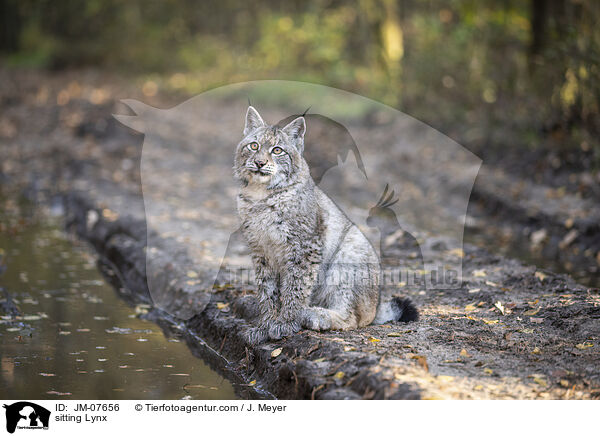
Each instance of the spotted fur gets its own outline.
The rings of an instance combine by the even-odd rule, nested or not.
[[[304,328],[316,330],[347,329],[365,326],[373,322],[378,308],[380,266],[378,256],[368,240],[324,192],[316,186],[310,175],[308,165],[302,156],[306,126],[303,117],[296,118],[283,128],[267,125],[251,105],[247,112],[243,138],[235,152],[234,176],[241,183],[237,202],[242,232],[250,249],[256,273],[258,298],[243,301],[244,313],[253,315],[256,325],[249,333],[249,341],[257,343],[290,335]],[[397,306],[387,302],[386,309],[398,319]]]

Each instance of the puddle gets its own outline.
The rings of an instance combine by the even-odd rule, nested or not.
[[[96,259],[84,244],[67,236],[60,228],[58,219],[46,216],[11,199],[0,197],[0,254],[5,271],[0,276],[0,286],[8,292],[21,312],[20,319],[12,319],[0,310],[0,377],[0,396],[5,399],[27,398],[32,399],[236,399],[232,384],[207,366],[203,361],[193,356],[183,341],[166,338],[156,324],[137,318],[135,309],[127,305],[104,279],[96,267]],[[6,299],[0,289],[0,300]]]

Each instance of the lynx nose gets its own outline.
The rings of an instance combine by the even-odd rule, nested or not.
[[[267,161],[265,160],[256,159],[255,161],[256,167],[260,169],[261,168],[267,164]]]

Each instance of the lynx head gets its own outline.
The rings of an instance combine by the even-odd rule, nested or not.
[[[298,117],[282,128],[275,126],[267,125],[256,110],[250,105],[247,111],[245,125],[243,133],[244,137],[237,147],[235,156],[234,175],[244,186],[253,183],[264,185],[269,189],[283,188],[303,179],[309,176],[308,167],[302,155],[304,147],[304,136],[306,129],[304,117]]]

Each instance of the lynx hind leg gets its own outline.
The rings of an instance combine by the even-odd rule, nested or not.
[[[245,319],[251,321],[256,320],[261,314],[261,307],[259,299],[256,297],[251,295],[247,295],[238,298],[234,301],[233,305],[233,309],[236,314]]]
[[[309,307],[304,310],[302,321],[303,328],[320,331],[327,330],[345,330],[358,327],[357,326],[356,316],[348,311],[344,313],[333,309],[329,309],[321,307]]]

